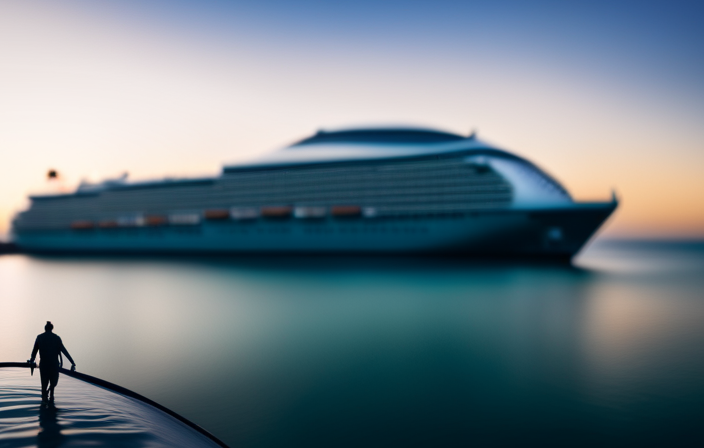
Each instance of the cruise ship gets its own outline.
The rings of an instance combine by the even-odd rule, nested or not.
[[[226,166],[214,177],[131,182],[125,177],[96,184],[82,183],[73,193],[32,195],[29,208],[15,216],[12,227],[13,240],[21,250],[29,252],[96,253],[338,253],[438,254],[464,256],[513,256],[546,257],[568,260],[589,240],[617,206],[616,196],[605,202],[576,202],[559,182],[526,159],[493,146],[475,137],[423,128],[376,128],[322,131],[282,149],[244,163]]]

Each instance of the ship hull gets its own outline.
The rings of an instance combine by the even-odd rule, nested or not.
[[[275,219],[204,221],[197,225],[94,229],[31,230],[15,233],[15,242],[22,251],[33,253],[117,253],[134,254],[153,253],[178,254],[271,253],[352,254],[438,254],[456,256],[489,256],[544,257],[568,260],[582,247],[616,208],[616,202],[606,203],[576,203],[568,206],[537,209],[511,209],[479,211],[422,216],[414,215],[373,218]]]

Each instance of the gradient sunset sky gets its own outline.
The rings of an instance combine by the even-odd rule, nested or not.
[[[614,188],[623,202],[602,233],[611,237],[704,238],[704,2],[415,1],[154,1],[1,1],[0,8],[0,235],[7,232],[12,215],[26,206],[27,193],[47,190],[46,171],[55,167],[63,176],[61,188],[71,190],[82,178],[98,180],[128,171],[133,179],[217,174],[223,163],[235,162],[281,147],[321,128],[394,124],[429,126],[465,134],[476,128],[481,138],[529,159],[559,179],[578,200],[608,200]]]

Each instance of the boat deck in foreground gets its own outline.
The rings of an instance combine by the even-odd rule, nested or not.
[[[28,368],[9,367],[0,369],[0,446],[7,448],[18,447],[79,446],[182,447],[224,447],[223,443],[192,423],[143,397],[119,387],[79,373],[62,373],[56,390],[55,405],[49,405],[41,402],[39,371],[35,371],[32,377]],[[102,386],[80,378],[102,383]],[[126,393],[120,393],[113,387]]]

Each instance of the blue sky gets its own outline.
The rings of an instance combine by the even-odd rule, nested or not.
[[[542,63],[551,63],[595,73],[629,77],[640,69],[639,77],[684,82],[701,91],[701,83],[696,82],[704,73],[703,28],[701,24],[704,6],[701,2],[636,2],[531,2],[509,1],[479,2],[444,1],[377,1],[331,2],[306,0],[295,2],[271,1],[248,2],[212,1],[121,2],[94,7],[107,16],[134,21],[136,26],[157,26],[190,39],[200,39],[223,48],[234,46],[249,46],[276,51],[290,51],[303,55],[318,54],[322,62],[327,51],[354,57],[367,53],[388,57],[421,61],[425,59],[487,57],[513,58],[536,58]],[[232,41],[243,38],[246,42]]]

